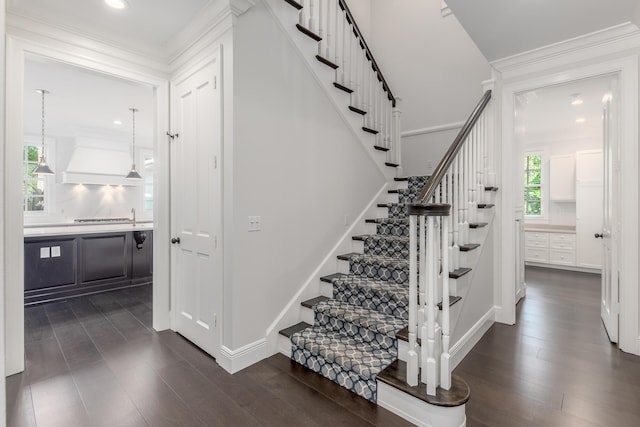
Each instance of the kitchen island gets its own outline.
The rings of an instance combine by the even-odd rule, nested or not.
[[[24,262],[25,274],[24,279],[25,305],[58,300],[83,295],[152,283],[153,255],[153,223],[140,223],[133,226],[130,222],[122,224],[102,224],[96,225],[54,224],[43,226],[26,226],[24,232]]]

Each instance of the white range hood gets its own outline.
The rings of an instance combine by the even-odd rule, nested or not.
[[[131,186],[141,185],[142,181],[124,179],[131,167],[132,159],[127,146],[120,144],[107,144],[103,141],[85,138],[77,138],[76,143],[67,168],[62,174],[62,182],[68,184]]]

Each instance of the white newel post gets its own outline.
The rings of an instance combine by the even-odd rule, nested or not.
[[[440,365],[441,372],[440,375],[440,382],[443,389],[449,390],[451,386],[451,372],[449,348],[450,342],[450,327],[449,292],[449,258],[448,254],[449,218],[440,217],[443,230],[442,249],[442,339],[442,351]]]
[[[425,376],[423,372],[422,382],[426,382],[428,395],[435,395],[437,386],[436,345],[436,316],[435,291],[437,274],[436,272],[435,217],[429,216],[427,219],[427,240],[426,269],[422,270],[426,272],[427,278],[426,313],[427,318],[423,328],[426,328],[423,332],[423,362],[422,369],[427,372]]]

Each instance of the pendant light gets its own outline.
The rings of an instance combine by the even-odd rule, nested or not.
[[[43,89],[39,89],[36,91],[42,95],[42,132],[41,151],[37,167],[33,170],[32,174],[43,175],[53,175],[54,173],[48,165],[44,154],[45,150],[45,108],[44,101],[45,95],[49,93],[49,91]]]
[[[133,108],[128,109],[132,112],[132,153],[131,153],[133,161],[131,169],[127,176],[124,178],[134,180],[138,180],[142,179],[141,175],[137,172],[135,162],[135,114],[139,109]]]

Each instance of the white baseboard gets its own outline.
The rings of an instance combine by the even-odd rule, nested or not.
[[[488,330],[495,322],[495,307],[491,307],[488,312],[479,319],[450,349],[452,370],[460,363]]]
[[[217,360],[218,364],[229,373],[233,374],[249,366],[262,360],[267,357],[266,346],[266,339],[263,338],[234,350],[229,349],[225,346],[222,346],[221,353]]]
[[[554,269],[565,270],[580,272],[596,274],[601,274],[602,270],[598,268],[592,268],[576,266],[572,266],[555,264],[551,264],[532,262],[529,261],[525,262],[525,266],[537,267]]]
[[[377,404],[410,422],[421,427],[464,427],[466,423],[465,405],[461,405],[456,407],[444,407],[429,404],[382,382],[377,381]]]

